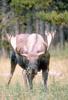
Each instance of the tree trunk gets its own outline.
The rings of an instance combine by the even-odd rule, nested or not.
[[[50,30],[50,24],[47,22],[45,22],[45,31],[49,32]]]
[[[3,34],[8,33],[6,31],[7,19],[8,21],[7,17],[7,13],[6,15],[7,9],[7,4],[6,0],[2,0],[2,9],[1,7],[3,17],[2,20],[2,26],[3,24],[2,33],[1,39],[3,42]],[[1,42],[2,47],[2,51],[4,58],[6,56],[6,52],[4,47],[2,43]]]
[[[64,36],[63,29],[63,25],[60,25],[59,29],[60,41],[60,46],[62,50],[64,47]]]
[[[39,19],[36,19],[36,33],[40,33],[40,23]]]
[[[27,33],[31,34],[32,32],[32,28],[33,20],[31,16],[27,18]]]
[[[40,33],[43,37],[45,41],[45,22],[41,20],[40,21]]]

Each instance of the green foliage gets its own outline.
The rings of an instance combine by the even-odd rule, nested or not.
[[[27,16],[29,16],[28,19],[31,15],[32,17],[36,15],[36,17],[37,17],[43,20],[56,24],[68,24],[68,11],[66,11],[68,7],[68,5],[67,1],[62,0],[58,2],[57,0],[47,0],[49,1],[45,0],[12,0],[11,4],[15,12],[18,16],[22,15]],[[38,12],[36,12],[37,9]]]
[[[32,8],[35,4],[35,1],[33,0],[12,0],[12,3],[11,4],[16,14],[23,14],[27,13],[28,10]]]
[[[68,58],[68,42],[67,44],[66,42],[65,47],[64,49],[56,48],[58,49],[52,49],[50,50],[50,54],[51,56],[59,59],[60,58],[61,59]],[[60,51],[62,52],[59,52]]]
[[[59,0],[61,1],[55,0],[7,0],[8,5],[10,4],[13,11],[14,11],[15,17],[16,18],[13,18],[5,23],[8,25],[3,25],[1,22],[0,26],[0,30],[4,29],[3,28],[7,29],[6,28],[12,25],[16,25],[14,24],[19,20],[20,25],[22,23],[27,23],[28,20],[30,20],[30,18],[35,18],[37,17],[41,19],[42,20],[47,21],[53,24],[64,24],[68,25],[68,1],[66,0]],[[3,18],[3,15],[0,9],[0,22]]]
[[[49,1],[45,0],[36,0],[36,4],[35,5],[36,9],[40,9],[44,10],[48,9],[46,8],[49,7],[49,6],[52,1],[53,0],[47,0]]]
[[[40,12],[35,15],[45,21],[47,21],[54,24],[60,24],[58,25],[63,24],[68,24],[68,11],[60,12],[53,11],[51,12],[46,12],[42,11],[44,12]]]
[[[49,11],[50,10],[56,10],[61,11],[68,10],[68,0],[52,0],[50,7]]]
[[[66,10],[64,13],[64,20],[67,25],[68,23],[68,12]]]
[[[29,12],[30,9],[30,11],[34,10],[38,10],[43,9],[43,10],[47,8],[49,5],[49,3],[53,0],[47,0],[49,1],[43,0],[12,0],[11,6],[12,4],[13,8],[17,14],[24,14]]]

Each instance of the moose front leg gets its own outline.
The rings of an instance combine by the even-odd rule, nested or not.
[[[42,70],[42,76],[44,83],[45,89],[47,89],[47,86],[48,74],[49,71],[47,70]]]
[[[8,86],[10,84],[12,77],[16,67],[17,62],[16,57],[14,54],[14,52],[11,57],[11,68],[10,75],[8,83]]]
[[[11,70],[9,79],[8,84],[9,85],[13,75],[14,71],[15,71],[16,63],[11,62]]]
[[[23,70],[22,72],[23,76],[22,74],[23,78],[24,84],[27,89],[28,85],[27,78],[26,70]]]
[[[33,88],[33,85],[32,80],[33,82],[32,75],[31,74],[27,74],[28,85],[29,85],[30,90],[34,89]]]

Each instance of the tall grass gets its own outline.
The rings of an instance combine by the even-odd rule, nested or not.
[[[57,57],[61,58],[65,57],[63,58],[68,58],[68,46],[64,47],[66,48],[60,49],[61,48],[56,49],[52,49],[51,48],[50,53],[52,57]]]
[[[49,86],[47,91],[45,91],[43,86],[39,84],[38,87],[36,85],[32,91],[25,89],[17,82],[17,83],[12,86],[12,85],[8,87],[4,86],[0,86],[0,100],[68,100],[68,84],[66,85],[61,85],[59,82],[53,83],[50,85]]]

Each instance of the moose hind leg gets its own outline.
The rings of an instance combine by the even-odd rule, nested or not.
[[[13,55],[11,57],[11,68],[10,75],[8,83],[8,86],[10,84],[12,77],[16,67],[17,61],[16,62],[16,57],[17,56]]]
[[[30,90],[34,89],[33,88],[32,78],[30,77],[28,77],[28,82]]]

